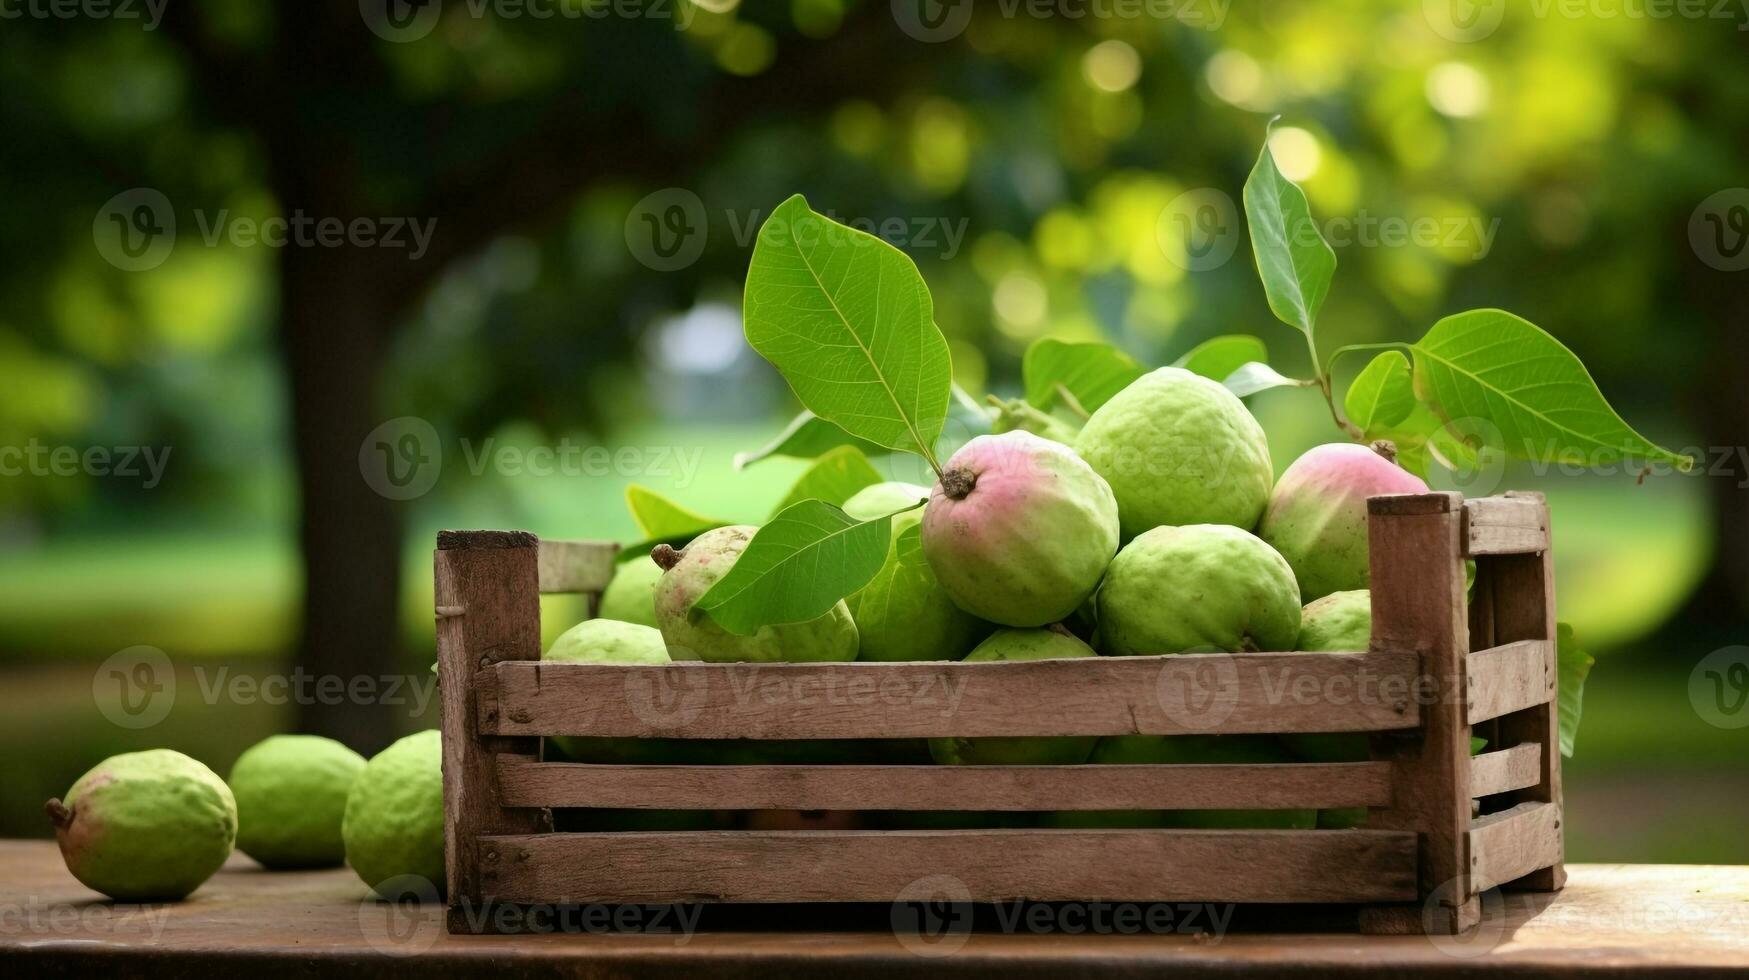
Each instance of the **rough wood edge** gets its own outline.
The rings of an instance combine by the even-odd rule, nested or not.
[[[1471,725],[1510,713],[1550,702],[1556,698],[1557,682],[1554,643],[1549,640],[1519,640],[1471,653],[1467,660],[1468,718]]]
[[[668,766],[541,763],[518,757],[500,757],[497,770],[502,801],[508,806],[661,809],[930,810],[1316,809],[1388,805],[1390,801],[1390,767],[1385,763],[1299,763],[1272,765],[928,766],[833,765],[811,766]]]
[[[1538,743],[1524,743],[1506,749],[1484,752],[1472,758],[1470,794],[1474,799],[1535,786],[1540,782],[1543,746]]]
[[[1510,884],[1535,872],[1549,868],[1562,860],[1561,810],[1555,804],[1543,802],[1524,802],[1506,810],[1476,818],[1468,834],[1472,874],[1479,890]]]
[[[588,593],[604,591],[613,575],[619,546],[613,542],[573,540],[540,540],[539,545],[539,589],[542,594]]]
[[[1545,507],[1540,496],[1508,495],[1467,500],[1464,507],[1466,518],[1466,553],[1471,556],[1537,553],[1547,549],[1549,541]]]
[[[440,530],[437,536],[437,551],[469,549],[500,549],[533,548],[538,547],[538,540],[534,534],[524,531],[486,530]]]

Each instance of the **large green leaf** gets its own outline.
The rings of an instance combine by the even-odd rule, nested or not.
[[[1344,407],[1349,420],[1361,429],[1367,438],[1377,438],[1390,427],[1402,423],[1416,407],[1409,360],[1402,352],[1392,350],[1376,355],[1354,380],[1345,395]]]
[[[1560,750],[1563,756],[1573,756],[1577,730],[1581,721],[1583,687],[1595,660],[1578,646],[1572,626],[1565,622],[1557,624],[1558,705]]]
[[[931,460],[947,414],[951,370],[947,342],[934,322],[931,296],[918,270],[906,255],[877,237],[840,225],[812,211],[799,194],[782,203],[761,227],[746,280],[744,296],[744,327],[751,346],[780,370],[805,408],[851,434],[891,449],[916,452]]]
[[[1267,139],[1243,188],[1243,200],[1255,259],[1270,308],[1280,320],[1311,334],[1336,266],[1336,256],[1314,223],[1304,191],[1278,171]]]
[[[782,456],[800,458],[815,458],[832,449],[842,446],[854,446],[867,455],[879,455],[889,452],[887,448],[852,436],[837,425],[819,418],[805,409],[791,421],[780,434],[759,449],[738,453],[733,458],[734,468],[739,469],[773,456]]]
[[[1655,445],[1630,428],[1609,405],[1578,358],[1550,334],[1519,317],[1501,310],[1483,309],[1453,315],[1438,321],[1414,347],[1414,382],[1416,395],[1461,427],[1484,422],[1499,434],[1500,448],[1510,454],[1540,461],[1594,465],[1632,459],[1647,462],[1667,462],[1687,471],[1693,460]]]
[[[859,490],[882,481],[883,477],[859,450],[851,446],[841,446],[822,454],[810,468],[801,476],[774,510],[779,512],[805,499],[817,499],[840,507]]]
[[[1197,345],[1172,364],[1218,382],[1224,381],[1245,364],[1253,362],[1267,363],[1267,348],[1261,339],[1247,335],[1221,335]]]
[[[627,487],[625,494],[627,505],[633,519],[642,533],[651,539],[664,540],[695,535],[709,529],[722,526],[728,522],[698,514],[641,485],[634,484]]]
[[[1039,409],[1050,409],[1064,389],[1088,413],[1095,411],[1114,395],[1145,373],[1145,369],[1126,353],[1112,345],[1094,342],[1072,343],[1046,338],[1031,343],[1023,357],[1023,372],[1027,401]]]
[[[891,514],[866,522],[857,522],[839,508],[819,500],[804,500],[780,512],[758,531],[729,571],[699,599],[696,605],[727,631],[749,636],[765,625],[805,622],[827,613],[837,602],[866,585],[883,565],[891,538]]]

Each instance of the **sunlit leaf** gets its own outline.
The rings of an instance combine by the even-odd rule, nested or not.
[[[1416,406],[1408,357],[1399,351],[1391,350],[1377,355],[1351,383],[1344,400],[1345,412],[1352,423],[1361,428],[1369,439],[1406,420]]]
[[[1563,622],[1557,624],[1558,703],[1560,748],[1563,756],[1571,757],[1574,753],[1576,734],[1581,719],[1583,688],[1595,660],[1579,647],[1571,625]]]
[[[736,470],[774,456],[801,458],[815,458],[832,449],[842,446],[855,446],[867,456],[881,455],[890,451],[886,448],[852,436],[841,428],[804,410],[791,421],[779,435],[759,449],[738,453],[732,458]]]
[[[1072,343],[1046,338],[1029,345],[1023,360],[1023,371],[1027,402],[1039,409],[1050,409],[1060,398],[1059,386],[1068,392],[1080,407],[1091,413],[1144,373],[1144,369],[1130,356],[1112,345],[1094,342]]]
[[[1314,223],[1304,191],[1278,171],[1267,138],[1242,192],[1255,259],[1271,311],[1284,322],[1310,334],[1329,289],[1336,263],[1335,254]]]
[[[1244,365],[1251,362],[1267,363],[1267,348],[1261,339],[1247,335],[1224,335],[1212,338],[1194,347],[1172,364],[1212,380],[1223,381]]]
[[[627,487],[625,495],[630,514],[642,533],[652,539],[666,540],[678,537],[689,537],[729,522],[698,514],[641,485],[634,484]]]
[[[801,476],[773,511],[779,512],[805,499],[817,499],[840,507],[859,490],[882,481],[883,477],[859,450],[850,446],[841,446],[822,454],[810,468]]]
[[[837,602],[866,585],[882,567],[889,546],[892,522],[888,514],[867,522],[856,521],[839,508],[818,500],[804,500],[780,512],[758,531],[731,568],[695,604],[728,632],[750,636],[762,626],[810,621],[828,612]]]
[[[1222,380],[1222,384],[1234,394],[1242,398],[1272,388],[1291,386],[1305,386],[1305,382],[1283,376],[1268,365],[1260,362],[1250,362],[1242,365]]]

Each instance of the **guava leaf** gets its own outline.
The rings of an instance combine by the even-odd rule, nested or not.
[[[1022,360],[1027,402],[1040,409],[1049,409],[1059,397],[1059,386],[1066,391],[1089,413],[1095,411],[1113,396],[1145,373],[1145,369],[1125,352],[1109,344],[1092,342],[1072,343],[1046,338],[1031,343]]]
[[[763,626],[810,621],[830,611],[838,601],[864,587],[883,565],[891,537],[891,515],[858,523],[837,507],[820,500],[804,500],[781,511],[756,533],[730,570],[699,599],[695,605],[730,633],[749,636]]]
[[[1560,749],[1563,756],[1570,757],[1574,754],[1577,730],[1581,721],[1583,687],[1595,660],[1578,645],[1573,628],[1569,623],[1557,623],[1558,705]]]
[[[1307,382],[1285,377],[1266,364],[1253,361],[1242,365],[1220,382],[1234,394],[1242,398],[1272,388],[1288,386],[1303,386]]]
[[[803,197],[796,194],[777,207],[760,229],[744,287],[744,329],[750,345],[780,371],[806,409],[855,436],[891,449],[916,452],[934,462],[934,446],[944,426],[950,394],[951,368],[947,342],[934,322],[931,296],[916,266],[905,254],[875,236],[840,225],[812,211]]]
[[[700,515],[641,485],[633,484],[626,487],[625,496],[630,514],[642,533],[652,539],[666,539],[695,536],[703,531],[722,526],[730,522]]]
[[[1247,335],[1225,335],[1212,338],[1197,345],[1172,364],[1218,382],[1223,382],[1244,365],[1251,362],[1267,363],[1267,348],[1261,339]]]
[[[895,615],[909,615],[909,610],[893,613],[891,600],[894,595],[920,595],[935,581],[922,550],[919,523],[912,523],[893,538],[881,570],[853,597],[853,611],[859,624],[883,624]]]
[[[840,507],[859,490],[882,481],[883,477],[859,450],[851,446],[841,446],[822,454],[810,468],[801,476],[774,510],[774,514],[806,499],[817,499]]]
[[[836,425],[819,418],[811,412],[804,410],[792,420],[779,435],[757,450],[737,453],[733,458],[733,464],[738,471],[753,463],[775,456],[802,458],[815,458],[832,449],[842,446],[854,446],[868,456],[881,455],[890,452],[887,448],[852,436]]]
[[[1692,467],[1692,458],[1658,447],[1630,428],[1608,404],[1580,360],[1554,337],[1524,319],[1502,310],[1480,309],[1450,316],[1438,321],[1414,347],[1414,386],[1416,394],[1445,418],[1470,427],[1484,422],[1499,434],[1499,447],[1509,454],[1538,461],[1592,465],[1630,459],[1671,463],[1684,472]]]
[[[1278,171],[1267,138],[1243,189],[1243,201],[1255,259],[1271,311],[1281,320],[1311,335],[1337,263],[1334,253],[1314,223],[1304,191]]]
[[[1362,429],[1367,438],[1378,438],[1380,433],[1408,418],[1416,406],[1408,357],[1399,351],[1391,350],[1375,356],[1351,384],[1344,398],[1344,407],[1350,421]]]

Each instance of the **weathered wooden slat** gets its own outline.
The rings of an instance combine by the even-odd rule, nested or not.
[[[1505,884],[1551,866],[1562,859],[1560,809],[1551,803],[1525,802],[1504,811],[1479,817],[1473,821],[1469,836],[1472,871],[1477,887],[1483,889]]]
[[[1557,676],[1553,643],[1545,640],[1520,640],[1474,652],[1467,658],[1468,698],[1468,721],[1474,724],[1551,701],[1556,697]]]
[[[613,574],[618,545],[609,542],[540,540],[539,545],[539,591],[544,594],[598,592],[604,590]]]
[[[1474,798],[1535,786],[1540,780],[1543,747],[1537,743],[1527,743],[1500,750],[1481,753],[1471,759],[1470,795]]]
[[[1539,498],[1508,495],[1467,500],[1464,505],[1467,520],[1466,553],[1471,556],[1537,553],[1548,549],[1549,537],[1545,517],[1546,511]]]
[[[516,903],[563,901],[585,903],[893,901],[942,897],[944,889],[961,901],[997,902],[1023,898],[1045,901],[1086,899],[1277,903],[1415,900],[1416,835],[1402,831],[1190,830],[971,830],[963,831],[751,831],[572,833],[487,837],[479,843],[498,873],[484,899]]]
[[[661,766],[546,763],[504,756],[497,767],[500,793],[506,806],[677,809],[939,810],[1299,809],[1382,806],[1390,802],[1390,765],[1382,763],[1242,765],[929,766]]]
[[[496,734],[718,738],[898,738],[960,736],[1265,733],[1375,731],[1411,728],[1419,722],[1414,654],[1384,651],[1367,653],[1196,654],[1159,657],[1109,657],[1021,662],[916,662],[912,663],[592,665],[559,663],[498,665],[481,676],[493,694],[482,698],[477,722],[480,732]]]

